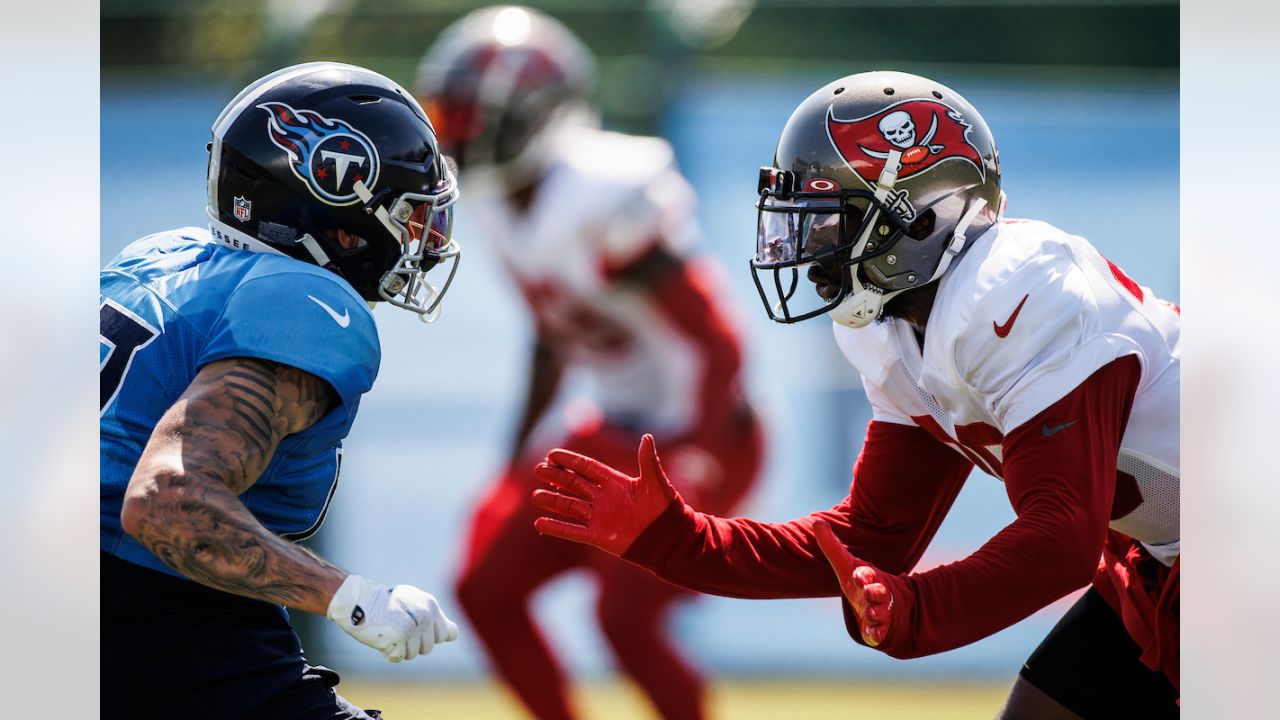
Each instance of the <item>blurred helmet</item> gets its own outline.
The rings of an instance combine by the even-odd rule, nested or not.
[[[843,77],[812,94],[795,110],[782,131],[772,167],[761,168],[759,177],[757,252],[751,263],[756,284],[771,320],[790,323],[829,313],[837,323],[862,328],[880,316],[886,302],[894,296],[938,280],[966,246],[994,223],[1001,210],[1000,167],[995,142],[983,118],[962,96],[945,86],[922,77],[896,72],[869,72]],[[839,272],[839,294],[829,300],[807,292],[798,297],[800,268],[815,262]]]
[[[256,251],[280,253],[324,267],[345,278],[366,301],[382,300],[417,313],[425,321],[435,320],[441,299],[455,273],[461,249],[452,238],[452,206],[458,194],[454,173],[437,147],[437,137],[423,111],[407,91],[377,73],[351,65],[318,61],[281,69],[249,85],[230,102],[214,122],[208,170],[208,214],[212,235],[225,245]],[[426,273],[446,259],[451,267],[443,289],[438,290],[425,281]],[[338,230],[358,237],[349,249],[338,241]]]
[[[542,170],[556,133],[566,127],[595,121],[588,100],[594,82],[595,64],[587,47],[558,21],[534,9],[516,6],[499,6],[476,10],[451,24],[428,50],[419,65],[414,89],[437,129],[444,150],[456,159],[469,184],[475,176],[498,175],[510,181],[524,180]]]

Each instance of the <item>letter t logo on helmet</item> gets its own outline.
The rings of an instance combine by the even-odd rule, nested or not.
[[[208,177],[210,229],[214,237],[231,248],[282,254],[326,268],[345,279],[365,300],[386,302],[412,311],[427,322],[437,318],[441,299],[456,271],[460,248],[452,238],[452,207],[459,195],[453,169],[440,152],[434,130],[420,106],[407,91],[385,77],[361,67],[321,61],[292,66],[267,75],[242,90],[215,120]],[[441,289],[427,282],[425,275],[442,262],[451,266]]]

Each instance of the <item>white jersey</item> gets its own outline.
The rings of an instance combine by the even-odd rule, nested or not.
[[[673,149],[663,140],[582,128],[564,136],[528,210],[517,215],[500,195],[463,194],[470,202],[467,216],[479,222],[479,236],[493,242],[530,306],[541,329],[567,357],[571,369],[590,386],[590,399],[603,411],[605,418],[670,434],[684,433],[695,422],[704,360],[702,351],[661,313],[650,294],[633,285],[616,282],[616,274],[660,243],[679,256],[696,237],[695,193],[676,167]]]
[[[1079,386],[1098,369],[1123,356],[1137,355],[1142,376],[1121,444],[1117,470],[1134,478],[1142,499],[1132,511],[1112,521],[1110,527],[1144,543],[1154,556],[1170,565],[1179,552],[1179,310],[1129,278],[1085,240],[1038,221],[1004,220],[982,235],[941,280],[921,350],[912,328],[904,320],[892,319],[858,330],[836,325],[836,340],[845,355],[861,374],[876,420],[922,426],[989,473],[1002,478],[1002,438]]]

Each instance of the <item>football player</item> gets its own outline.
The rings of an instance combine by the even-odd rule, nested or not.
[[[309,63],[279,70],[250,85],[231,100],[213,124],[208,167],[208,229],[188,227],[150,235],[127,246],[100,274],[102,710],[110,718],[372,718],[334,693],[335,672],[306,663],[285,609],[321,614],[392,662],[411,659],[458,635],[434,596],[408,584],[388,587],[339,568],[295,544],[319,528],[338,481],[342,443],[378,370],[381,350],[370,307],[383,301],[432,320],[444,295],[424,278],[439,264],[455,268],[459,249],[450,232],[457,186],[427,118],[412,95],[376,72],[336,63]]]
[[[666,637],[666,612],[682,591],[627,563],[533,531],[533,466],[556,443],[627,467],[641,428],[651,429],[671,445],[672,478],[691,503],[718,513],[731,511],[755,480],[762,454],[761,429],[740,388],[741,351],[738,335],[721,300],[718,269],[689,255],[696,228],[693,191],[676,168],[672,148],[662,140],[600,131],[588,102],[594,62],[583,44],[552,17],[521,7],[495,7],[474,12],[449,27],[423,57],[415,87],[440,135],[442,147],[459,161],[471,219],[493,246],[530,308],[535,328],[527,394],[503,474],[492,484],[475,511],[467,554],[457,582],[457,595],[497,672],[536,718],[574,718],[565,675],[530,614],[531,595],[552,578],[574,568],[590,569],[600,584],[596,620],[622,669],[640,686],[663,718],[704,717],[702,679]],[[560,395],[577,396],[579,417],[562,424],[550,408]],[[584,394],[566,392],[569,374],[588,387]]]
[[[595,545],[688,588],[729,596],[760,598],[842,596],[852,638],[900,659],[944,652],[995,633],[1082,586],[1092,584],[1024,664],[1003,713],[1005,718],[1160,717],[1177,715],[1179,594],[1179,310],[1133,280],[1084,239],[1042,222],[1004,218],[998,151],[983,117],[954,90],[923,77],[875,71],[842,78],[816,91],[797,108],[782,131],[773,166],[760,171],[758,237],[753,272],[770,318],[788,323],[829,314],[838,346],[860,374],[873,411],[848,497],[833,507],[783,524],[723,518],[694,510],[666,480],[651,437],[641,440],[638,477],[577,453],[556,449],[535,472],[552,487],[535,494],[541,533]],[[1003,480],[1017,518],[969,558],[923,572],[912,571],[974,466]]]

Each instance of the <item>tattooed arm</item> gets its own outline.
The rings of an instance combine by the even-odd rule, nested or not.
[[[324,615],[334,593],[345,580],[347,573],[263,527],[237,497],[258,480],[282,438],[314,425],[339,399],[329,384],[315,376],[292,367],[255,359],[231,358],[211,363],[202,368],[186,391],[158,422],[138,463],[125,494],[122,516],[123,528],[171,568],[196,581],[219,590]]]

